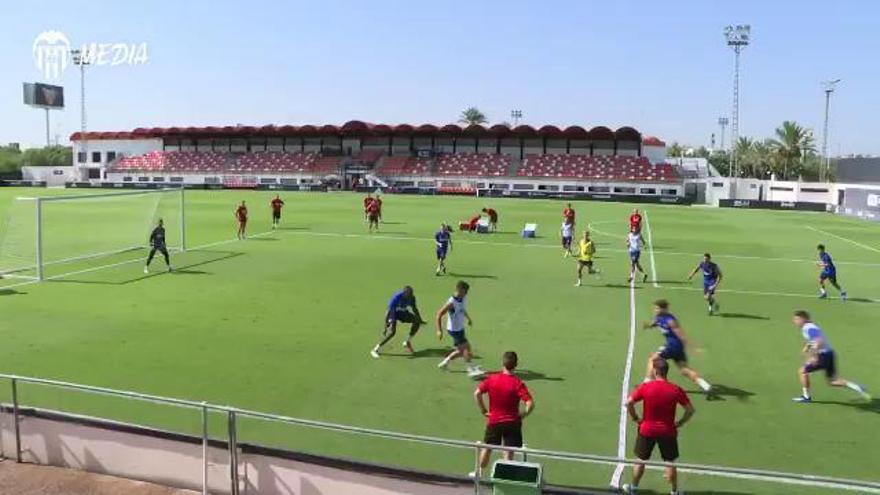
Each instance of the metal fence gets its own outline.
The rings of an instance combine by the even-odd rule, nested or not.
[[[209,412],[225,414],[227,421],[227,445],[229,456],[229,472],[230,494],[239,495],[240,491],[237,418],[251,418],[310,428],[363,436],[462,449],[473,451],[476,476],[473,481],[474,494],[479,495],[484,487],[480,484],[481,472],[478,455],[481,449],[490,448],[496,451],[505,451],[531,458],[609,465],[633,465],[639,463],[655,468],[662,468],[673,465],[682,471],[713,476],[744,479],[785,484],[858,491],[864,493],[880,493],[880,482],[876,482],[814,475],[700,464],[644,461],[609,456],[528,448],[515,448],[487,445],[482,443],[403,433],[324,422],[255,411],[234,407],[79,384],[54,380],[6,374],[0,374],[0,378],[10,381],[15,440],[16,462],[22,462],[19,384],[25,383],[184,408],[198,413],[201,426],[202,463],[202,494],[208,495],[208,451],[209,443],[208,422]]]

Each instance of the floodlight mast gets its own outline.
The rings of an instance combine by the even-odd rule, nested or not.
[[[725,129],[729,123],[729,119],[723,116],[718,118],[718,124],[721,128],[720,137],[720,142],[719,149],[724,152],[725,148]]]
[[[724,32],[727,45],[732,48],[735,54],[734,80],[733,91],[733,109],[731,121],[731,142],[730,165],[729,176],[734,177],[738,176],[738,159],[736,149],[739,133],[739,89],[740,57],[741,51],[750,44],[751,37],[749,25],[730,25],[725,27]]]
[[[514,128],[518,126],[519,122],[523,115],[523,112],[520,110],[511,110],[511,117],[513,121],[513,124]]]
[[[81,114],[80,137],[80,152],[84,154],[85,158],[85,162],[87,165],[89,160],[88,149],[88,142],[86,138],[87,124],[85,78],[85,67],[91,63],[91,58],[89,52],[78,49],[72,49],[71,54],[73,63],[79,66],[80,70],[80,110]]]
[[[820,167],[820,180],[827,181],[830,174],[830,158],[827,152],[829,132],[829,119],[830,101],[832,93],[834,92],[838,83],[841,82],[841,78],[823,82],[825,97],[825,106],[823,130],[822,156],[823,160],[822,167]]]

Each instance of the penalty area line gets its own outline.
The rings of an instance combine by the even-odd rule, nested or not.
[[[880,253],[880,249],[867,245],[851,239],[828,232],[811,226],[806,226],[806,228],[825,235],[833,237],[856,246],[872,251],[876,253]]]
[[[650,261],[651,265],[652,275],[652,281],[653,287],[658,288],[660,287],[658,280],[655,259],[653,244],[652,232],[649,219],[648,212],[649,211],[645,210],[645,220],[648,240],[649,256]]]
[[[618,458],[626,458],[626,452],[627,420],[628,416],[625,404],[628,399],[631,379],[632,368],[636,327],[636,308],[635,281],[631,279],[630,284],[629,298],[630,300],[630,329],[623,377],[621,385],[620,414],[618,434],[618,445],[617,454]],[[619,489],[621,479],[625,466],[623,463],[617,463],[610,482],[610,486],[615,489]]]
[[[62,279],[67,277],[89,273],[121,266],[138,262],[144,262],[143,257],[102,265],[46,277],[41,281],[50,281]],[[216,246],[241,241],[236,238],[213,242],[189,248],[187,251],[196,251]],[[12,284],[0,287],[0,289],[10,289],[40,283],[40,280],[27,280],[29,281]],[[273,231],[265,231],[248,237],[261,237],[273,233]],[[168,272],[159,272],[154,275],[160,275]]]

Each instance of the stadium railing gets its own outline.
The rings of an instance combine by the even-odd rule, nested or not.
[[[202,493],[208,495],[208,451],[210,440],[208,430],[208,412],[217,412],[227,415],[227,445],[230,462],[229,470],[230,494],[236,495],[240,493],[237,419],[243,417],[271,421],[304,427],[416,443],[472,450],[474,454],[474,465],[477,475],[474,479],[474,493],[479,495],[482,489],[479,453],[482,448],[490,448],[495,451],[508,451],[526,458],[533,458],[619,466],[629,466],[639,463],[652,468],[677,467],[680,471],[707,475],[795,485],[801,485],[859,491],[866,493],[880,493],[880,482],[766,470],[687,463],[672,463],[649,461],[641,461],[620,457],[530,448],[517,448],[489,445],[482,443],[411,434],[304,419],[203,402],[173,398],[61,381],[8,374],[0,374],[0,379],[10,380],[16,461],[21,463],[23,450],[21,442],[19,384],[25,383],[166,405],[195,410],[200,414],[202,455]]]

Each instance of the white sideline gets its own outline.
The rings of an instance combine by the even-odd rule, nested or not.
[[[875,248],[871,246],[858,242],[848,238],[844,237],[810,226],[805,227],[809,229],[822,234],[830,236],[849,243],[868,250],[872,251],[876,253],[880,253],[880,249]]]
[[[626,446],[627,424],[628,414],[625,405],[629,395],[632,365],[634,352],[634,346],[636,327],[636,312],[635,281],[633,278],[630,282],[630,327],[625,366],[621,387],[620,417],[619,422],[617,458],[622,458],[626,457]],[[625,466],[624,464],[618,463],[615,468],[609,485],[616,490],[620,487],[620,482]]]
[[[652,279],[653,287],[658,288],[660,287],[657,280],[658,280],[655,260],[651,227],[647,210],[645,210],[645,221],[647,233],[650,259],[652,274]]]
[[[816,488],[830,488],[838,490],[855,491],[862,493],[880,494],[880,489],[870,488],[858,486],[851,486],[840,483],[835,483],[812,480],[798,480],[785,478],[761,477],[748,474],[730,473],[726,473],[718,477],[737,479],[743,479],[753,481],[762,481],[777,482],[786,485],[791,485],[804,486]],[[712,474],[689,468],[677,468],[678,473],[684,473],[707,476],[712,476]],[[661,471],[666,468],[652,466],[648,466],[647,469]]]
[[[108,264],[88,268],[65,273],[44,278],[43,281],[48,281],[61,279],[72,276],[103,270],[137,262],[143,262],[144,258],[140,257],[134,259]],[[239,238],[213,242],[189,248],[188,251],[195,251],[229,243],[238,242]],[[29,281],[8,285],[0,286],[0,290],[9,289],[35,284],[41,282],[38,280],[27,280]],[[248,236],[249,237],[261,237],[274,232],[272,231],[267,231]]]

